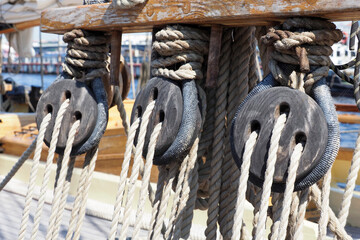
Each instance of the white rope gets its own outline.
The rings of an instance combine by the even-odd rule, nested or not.
[[[25,200],[25,206],[23,210],[23,215],[22,217],[20,230],[18,239],[22,240],[25,236],[26,231],[29,217],[30,213],[30,207],[33,197],[33,195],[36,183],[37,174],[39,166],[42,149],[44,137],[49,123],[51,119],[51,113],[48,113],[44,118],[40,126],[38,137],[36,143],[35,153],[33,161],[33,163],[30,174],[30,178],[27,192]]]
[[[245,195],[247,188],[247,183],[249,175],[249,171],[251,163],[251,158],[256,142],[258,136],[257,132],[253,131],[250,135],[249,139],[246,141],[243,160],[241,167],[241,172],[238,191],[238,195],[237,199],[235,216],[234,223],[235,221],[233,233],[231,240],[235,240],[240,239],[241,235],[241,229],[243,221],[244,208],[245,200]]]
[[[133,203],[134,195],[136,186],[135,185],[137,179],[139,174],[140,162],[142,159],[142,154],[145,141],[145,137],[148,124],[153,110],[155,106],[155,100],[150,102],[146,108],[143,114],[138,137],[138,141],[136,146],[136,150],[130,178],[128,183],[129,185],[126,202],[125,208],[124,219],[121,229],[120,234],[120,239],[126,239],[127,230],[129,226],[130,222],[131,207]]]
[[[45,167],[44,174],[37,207],[36,212],[34,219],[34,224],[32,233],[31,238],[32,240],[36,240],[37,238],[37,234],[40,224],[40,220],[43,208],[45,202],[45,198],[47,190],[47,188],[50,176],[50,169],[53,162],[53,160],[55,153],[56,146],[58,141],[58,137],[60,132],[60,128],[63,118],[64,115],[70,103],[70,99],[66,99],[61,105],[57,114],[54,125],[53,130],[53,131],[50,143],[50,148],[49,148]]]
[[[319,231],[317,240],[325,239],[326,237],[327,231],[327,227],[329,220],[329,201],[330,193],[331,173],[331,168],[325,175],[323,179],[321,195],[321,208],[320,217],[318,225]]]
[[[142,223],[143,207],[144,206],[147,195],[147,189],[150,182],[150,177],[153,159],[154,156],[156,143],[161,130],[162,124],[160,121],[155,127],[151,135],[147,153],[146,158],[145,168],[144,171],[144,175],[142,178],[142,182],[140,194],[140,198],[137,209],[136,218],[136,223],[135,228],[133,234],[133,239],[138,239],[138,235],[140,231],[140,227]]]
[[[165,183],[167,176],[167,171],[165,166],[159,166],[158,169],[159,169],[159,173],[158,177],[156,193],[155,194],[155,198],[153,202],[152,203],[152,214],[150,224],[150,228],[148,236],[148,239],[152,239],[156,222],[156,220],[159,210],[162,196]]]
[[[73,143],[75,138],[75,135],[80,124],[80,120],[77,120],[72,126],[69,132],[68,138],[66,144],[65,150],[58,182],[56,187],[55,190],[53,202],[52,207],[52,209],[48,231],[46,237],[47,240],[52,239],[56,239],[58,235],[54,235],[59,231],[57,230],[59,227],[56,223],[57,218],[62,218],[62,215],[63,209],[60,209],[60,205],[61,197],[65,181],[65,178],[67,174],[68,166],[69,161]]]
[[[171,192],[173,183],[176,177],[176,175],[178,168],[178,164],[176,163],[170,163],[168,173],[165,180],[166,184],[164,187],[164,191],[162,195],[158,212],[155,222],[155,226],[153,230],[153,234],[151,238],[152,239],[156,240],[161,238],[161,231],[164,223],[167,207],[169,203],[170,194]]]
[[[347,218],[348,216],[352,198],[353,196],[357,178],[360,167],[360,131],[356,142],[356,146],[349,171],[349,174],[348,174],[346,186],[343,197],[342,202],[338,216],[340,222],[344,227],[346,224]]]
[[[92,175],[94,171],[96,163],[98,153],[98,149],[97,147],[95,153],[89,152],[91,153],[87,153],[85,158],[89,157],[89,159],[92,155],[92,159],[90,161],[90,166],[86,167],[88,170],[86,178],[84,185],[82,200],[82,203],[80,203],[80,207],[78,215],[78,220],[75,229],[73,240],[78,240],[80,237],[80,232],[83,222],[83,220],[85,216],[86,207],[86,203],[90,186],[91,184]]]
[[[281,114],[275,122],[274,127],[271,138],[269,152],[265,174],[264,184],[261,197],[261,202],[259,212],[259,217],[258,222],[256,227],[255,240],[263,240],[265,231],[269,198],[271,193],[271,189],[273,181],[273,177],[275,169],[275,165],[277,157],[277,153],[279,146],[279,140],[286,121],[286,114]]]
[[[296,226],[294,227],[293,239],[302,240],[303,238],[303,233],[302,231],[305,217],[306,209],[308,202],[309,189],[305,189],[299,193],[300,197],[299,198],[299,203],[297,213],[296,222]]]
[[[116,203],[115,203],[113,216],[112,218],[111,229],[109,233],[109,238],[110,240],[114,240],[116,235],[118,223],[120,219],[120,214],[123,198],[126,185],[127,174],[128,172],[131,159],[131,155],[134,139],[135,139],[136,131],[140,123],[140,118],[137,118],[131,126],[129,131],[125,150],[124,159],[120,175],[119,186],[116,199]]]
[[[301,156],[302,150],[303,152],[303,147],[301,143],[298,143],[295,147],[291,156],[290,160],[290,164],[288,170],[288,174],[286,182],[286,186],[284,194],[284,200],[282,208],[281,216],[280,221],[279,235],[278,239],[280,240],[284,240],[286,237],[286,233],[287,229],[290,210],[292,199],[292,195],[294,190],[296,177],[296,173],[298,168]]]

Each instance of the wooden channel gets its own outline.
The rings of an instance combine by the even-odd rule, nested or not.
[[[218,24],[232,26],[268,25],[289,17],[300,16],[313,16],[326,18],[335,21],[355,20],[360,19],[360,1],[348,0],[245,0],[239,1],[225,0],[149,0],[144,3],[130,9],[115,9],[110,3],[104,4],[90,5],[49,9],[42,12],[41,23],[41,30],[45,32],[62,33],[77,28],[93,30],[103,30],[107,31],[116,30],[121,30],[124,32],[138,32],[151,31],[152,27],[156,25],[171,24],[179,23],[209,25]]]

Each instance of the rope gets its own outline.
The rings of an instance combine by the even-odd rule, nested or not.
[[[221,168],[224,155],[224,151],[223,146],[224,144],[226,116],[227,94],[227,87],[229,79],[230,60],[231,32],[224,32],[223,34],[222,43],[219,73],[218,84],[215,95],[216,99],[215,110],[214,135],[213,135],[211,168],[209,185],[212,187],[209,190],[209,204],[207,226],[205,233],[207,239],[216,239],[217,221],[219,211],[218,206],[220,199],[221,177]]]
[[[55,232],[59,232],[56,230],[59,226],[56,226],[56,219],[59,218],[61,219],[62,215],[63,209],[60,209],[60,202],[66,175],[68,169],[68,165],[70,157],[70,153],[72,148],[73,140],[74,142],[75,135],[80,123],[80,120],[77,120],[72,126],[69,132],[69,135],[67,141],[63,159],[60,173],[58,183],[55,189],[54,197],[52,205],[52,211],[50,217],[49,225],[47,234],[46,239],[52,239],[57,238],[57,235],[54,235]]]
[[[269,63],[269,67],[275,79],[283,85],[298,89],[310,94],[313,84],[318,81],[323,77],[327,75],[331,61],[329,57],[332,52],[330,46],[342,39],[342,33],[333,23],[320,19],[314,20],[313,18],[292,18],[286,20],[283,24],[274,28],[270,28],[265,36],[260,38],[265,45],[274,47]],[[305,31],[294,32],[288,31],[291,29],[305,29]],[[291,66],[296,65],[300,66],[300,71],[296,70],[295,66]],[[310,70],[310,65],[319,67]],[[316,20],[316,24],[311,24]],[[283,63],[292,65],[284,65]]]
[[[124,219],[120,233],[120,239],[125,239],[130,222],[131,205],[133,204],[133,201],[135,189],[135,184],[139,174],[140,162],[142,159],[142,151],[144,146],[147,127],[150,119],[150,116],[155,106],[155,101],[151,101],[147,107],[142,117],[138,139],[138,142],[136,146],[136,150],[133,163],[131,175],[128,183],[129,185],[127,196],[127,199],[125,207]]]
[[[271,192],[271,188],[273,181],[273,176],[275,169],[275,165],[277,157],[277,153],[279,146],[279,140],[286,121],[286,114],[281,114],[275,123],[271,138],[270,143],[269,153],[265,172],[264,183],[261,196],[261,201],[259,211],[259,219],[256,227],[255,240],[263,239],[264,235],[265,228],[267,216],[268,202]]]
[[[116,235],[117,227],[119,221],[121,208],[125,189],[127,175],[129,168],[131,157],[132,145],[135,138],[136,131],[140,123],[140,118],[137,118],[131,126],[129,131],[125,150],[124,159],[120,175],[119,186],[116,199],[113,216],[112,218],[111,229],[109,233],[109,238],[110,240],[114,240]]]
[[[49,148],[45,167],[44,174],[37,207],[36,212],[34,219],[34,224],[31,239],[34,240],[37,238],[37,234],[40,224],[40,220],[43,208],[45,202],[45,198],[47,190],[47,188],[50,176],[50,172],[51,164],[53,163],[53,159],[55,154],[55,151],[60,131],[60,127],[65,113],[70,103],[70,99],[66,99],[61,105],[57,114],[54,125],[50,144],[50,148]]]
[[[73,239],[79,239],[80,235],[80,231],[83,221],[85,214],[85,208],[89,189],[93,171],[94,171],[98,152],[98,148],[96,148],[86,154],[82,170],[78,187],[77,192],[73,206],[71,217],[67,234],[65,238],[70,240],[75,230],[75,233]]]
[[[342,226],[346,226],[346,221],[348,216],[351,203],[351,200],[353,196],[357,178],[360,167],[360,132],[359,134],[356,142],[356,146],[352,160],[351,165],[347,179],[346,186],[343,197],[340,209],[338,216],[340,222]]]
[[[24,152],[15,164],[10,171],[2,181],[1,180],[0,187],[0,191],[3,190],[3,189],[6,185],[17,172],[33,152],[35,149],[37,138],[36,138]]]
[[[147,154],[146,159],[144,174],[142,178],[142,183],[140,193],[140,198],[137,209],[136,216],[136,223],[132,238],[137,239],[138,239],[138,235],[140,231],[141,222],[141,218],[143,214],[143,207],[145,203],[146,198],[147,188],[150,182],[150,177],[152,165],[153,158],[154,156],[156,143],[161,130],[162,124],[163,123],[158,123],[155,127],[151,135]]]
[[[245,145],[244,155],[243,160],[243,162],[241,166],[241,173],[239,182],[237,202],[236,205],[236,209],[234,221],[234,222],[238,224],[234,224],[233,235],[230,240],[235,240],[240,239],[241,235],[241,229],[243,221],[244,207],[243,207],[245,203],[245,195],[247,188],[247,183],[249,175],[249,171],[251,163],[251,158],[256,142],[258,135],[256,132],[252,132],[250,136]]]
[[[282,209],[280,221],[279,237],[277,238],[280,240],[284,240],[286,237],[286,233],[287,229],[290,210],[292,200],[292,196],[294,189],[296,177],[296,174],[300,160],[301,154],[303,150],[303,147],[301,143],[300,143],[295,146],[295,147],[291,156],[290,160],[290,164],[288,170],[288,176],[287,176],[285,192],[283,197],[284,201],[282,205]]]
[[[113,2],[112,0],[112,5],[117,8],[124,9],[129,9],[135,7],[137,5],[142,4],[146,2],[146,0],[114,0]]]
[[[25,200],[25,206],[23,210],[23,215],[22,217],[20,230],[18,239],[24,239],[26,231],[28,221],[30,213],[30,207],[36,183],[36,179],[39,166],[43,142],[46,130],[51,119],[51,113],[48,113],[44,118],[40,126],[39,133],[36,142],[35,153],[33,161],[33,163],[30,174],[30,178],[27,192]]]

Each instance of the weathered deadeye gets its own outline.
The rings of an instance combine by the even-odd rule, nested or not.
[[[338,218],[329,207],[330,169],[339,148],[339,129],[335,109],[324,81],[330,67],[338,70],[330,61],[331,45],[342,39],[342,34],[331,22],[320,17],[336,20],[356,20],[356,15],[360,10],[360,4],[352,1],[252,1],[181,1],[173,2],[153,0],[146,2],[133,0],[45,11],[42,15],[42,30],[52,32],[67,32],[63,37],[68,43],[68,55],[65,61],[63,74],[44,94],[37,109],[39,133],[36,143],[34,160],[19,238],[25,237],[39,159],[43,139],[50,145],[47,166],[51,164],[55,151],[62,154],[58,161],[57,181],[47,235],[47,239],[57,238],[69,188],[75,155],[87,152],[66,239],[79,239],[89,185],[97,154],[97,144],[105,129],[108,105],[113,102],[118,105],[128,137],[113,216],[108,238],[113,240],[117,236],[118,224],[122,223],[119,239],[126,239],[132,213],[136,216],[132,237],[138,240],[141,228],[148,229],[148,239],[186,239],[191,238],[222,239],[250,239],[250,225],[244,221],[244,204],[247,199],[254,206],[253,227],[253,239],[265,239],[267,216],[272,219],[270,239],[301,239],[306,207],[310,196],[321,211],[318,239],[325,239],[328,227],[340,239],[351,239],[344,228],[359,167],[356,150],[341,210]],[[121,94],[128,90],[118,78],[121,32],[151,30],[154,26],[152,78],[136,98],[129,127],[122,105]],[[191,229],[194,209],[207,210],[208,215],[205,233],[196,236]],[[347,65],[355,65],[355,78],[346,80],[354,84],[358,101],[359,71],[360,52],[356,60]],[[31,238],[36,239],[44,198],[40,197]],[[155,193],[149,182],[152,164],[158,165],[159,176]],[[258,44],[266,78],[259,82],[256,49]],[[142,220],[147,194],[151,202],[152,214],[150,221]],[[45,195],[49,176],[45,172],[40,196]],[[275,22],[283,22],[270,29],[253,26],[269,24]],[[139,200],[136,196],[138,176],[141,176]],[[98,114],[84,118],[88,113],[85,106]],[[357,22],[353,22],[353,35],[359,32]],[[134,153],[131,174],[128,170]],[[89,97],[96,100],[91,104],[87,101]],[[107,47],[111,44],[111,57]],[[136,211],[132,206],[136,198]],[[269,209],[269,198],[273,204]],[[107,61],[111,59],[110,70]],[[165,213],[171,207],[170,214]]]

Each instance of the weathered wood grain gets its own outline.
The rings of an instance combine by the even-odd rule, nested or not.
[[[146,3],[127,10],[114,9],[110,4],[104,4],[85,6],[67,7],[55,9],[49,9],[42,12],[41,25],[41,30],[45,32],[50,32],[59,33],[76,28],[90,29],[95,30],[107,30],[122,29],[123,32],[137,32],[150,31],[154,25],[177,23],[200,24],[216,24],[240,26],[259,25],[265,25],[292,16],[312,16],[323,17],[334,21],[347,20],[355,20],[360,18],[360,1],[348,0],[247,0],[240,1],[226,0],[176,0],[150,0]]]

